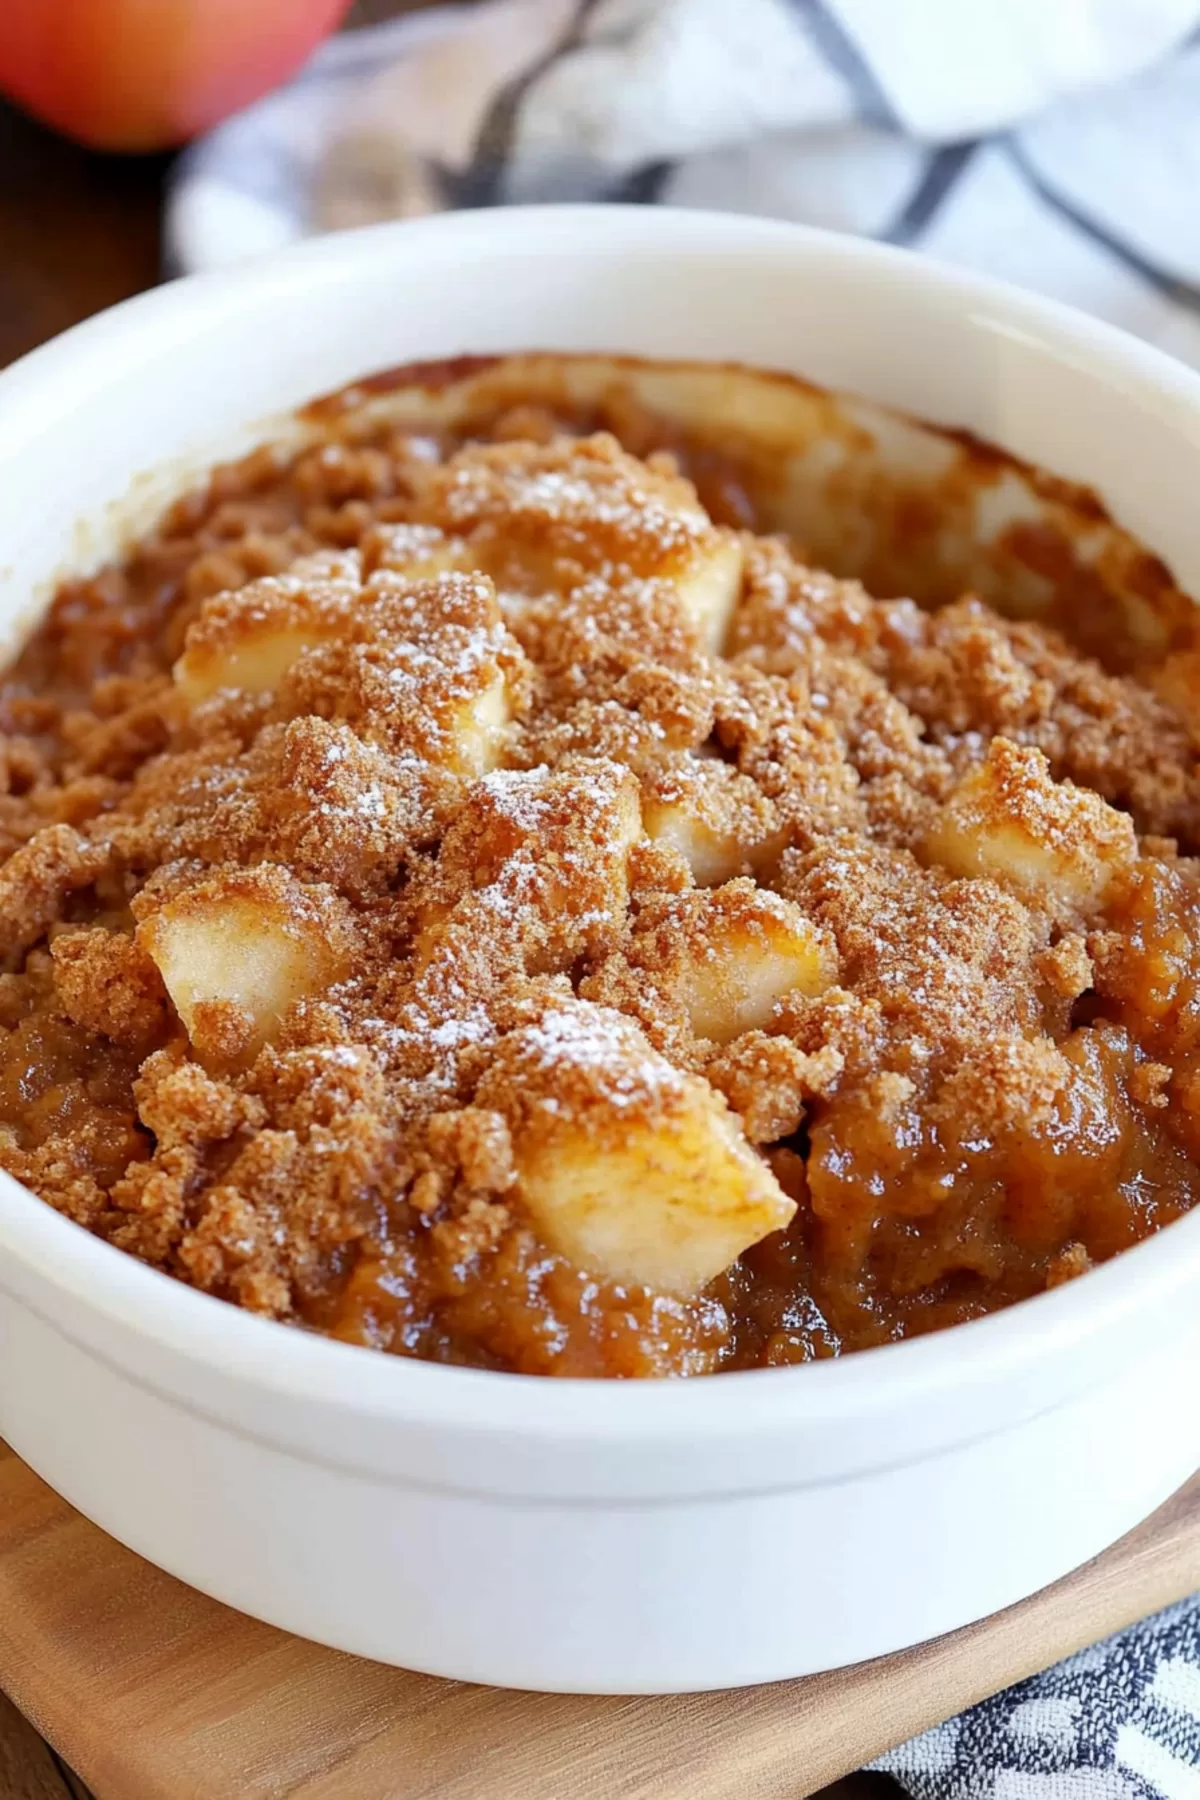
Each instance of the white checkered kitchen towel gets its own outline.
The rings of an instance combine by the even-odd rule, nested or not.
[[[475,8],[446,7],[329,42],[297,82],[227,124],[181,159],[169,203],[168,254],[180,270],[227,262],[325,228],[452,207],[566,199],[626,199],[762,213],[877,237],[1021,283],[1103,315],[1200,367],[1200,0],[489,0]],[[926,1800],[1200,1800],[1200,1599],[1175,1608],[903,1745],[878,1764]]]
[[[1200,0],[489,0],[477,7],[446,6],[330,41],[298,82],[222,127],[181,159],[169,208],[168,254],[180,270],[211,266],[333,226],[463,205],[579,198],[655,201],[768,214],[882,238],[1021,283],[1096,312],[1200,366]]]

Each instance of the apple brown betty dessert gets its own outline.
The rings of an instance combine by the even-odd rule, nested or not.
[[[1009,621],[970,597],[931,612],[807,567],[787,540],[754,534],[753,497],[706,462],[700,504],[686,440],[636,457],[591,420],[526,404],[455,436],[378,427],[221,466],[118,565],[60,586],[47,619],[2,682],[0,1163],[55,1209],[153,1267],[264,1316],[401,1355],[526,1373],[655,1377],[808,1361],[970,1319],[1082,1273],[1191,1208],[1200,1193],[1200,864],[1192,652],[1134,675],[1109,673],[1056,629]]]

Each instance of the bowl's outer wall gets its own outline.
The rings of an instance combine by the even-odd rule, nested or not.
[[[1190,1404],[1195,1351],[1151,1360],[1065,1409],[933,1457],[818,1486],[667,1502],[506,1500],[484,1493],[374,1480],[273,1449],[130,1382],[21,1306],[0,1299],[0,1430],[45,1478],[98,1524],[156,1563],[230,1605],[332,1646],[453,1678],[553,1690],[620,1692],[689,1690],[770,1681],[865,1659],[920,1641],[1011,1604],[1098,1552],[1166,1498],[1195,1468],[1195,1436],[1178,1428]]]
[[[0,1186],[0,1431],[75,1503],[137,1550],[242,1608],[344,1647],[439,1672],[517,1684],[624,1690],[724,1685],[801,1672],[907,1644],[1014,1599],[1093,1553],[1150,1509],[1195,1466],[1200,1430],[1188,1405],[1200,1220],[1189,1220],[1084,1281],[980,1326],[821,1368],[687,1384],[556,1384],[414,1367],[280,1331],[169,1284],[91,1240],[4,1181]],[[451,218],[324,241],[260,265],[176,285],[81,328],[0,378],[0,628],[19,625],[55,570],[99,558],[179,486],[182,469],[248,447],[287,408],[377,367],[421,357],[530,347],[732,359],[798,372],[979,434],[1104,494],[1120,521],[1168,559],[1184,586],[1200,588],[1190,500],[1200,478],[1200,381],[1103,327],[891,252],[757,221],[616,209],[542,209]]]

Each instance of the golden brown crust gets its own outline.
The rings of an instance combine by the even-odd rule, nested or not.
[[[120,1044],[145,1050],[161,1040],[168,1028],[168,1002],[159,972],[144,950],[129,936],[96,926],[58,931],[51,943],[56,991],[68,1016],[78,1025]]]
[[[87,886],[102,865],[102,857],[74,829],[64,824],[45,827],[14,852],[0,870],[0,931],[7,955],[11,958],[35,942],[60,915],[65,903],[74,890]]]
[[[570,592],[591,576],[612,585],[614,575],[637,579],[674,577],[717,537],[690,484],[661,464],[654,468],[627,454],[612,436],[599,435],[573,442],[560,439],[545,445],[518,441],[464,450],[432,470],[417,505],[417,518],[469,541],[474,561],[507,589]]]

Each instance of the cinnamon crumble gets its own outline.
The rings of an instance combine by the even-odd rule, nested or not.
[[[0,685],[0,1164],[68,1218],[175,1278],[277,1320],[397,1354],[534,1374],[652,1376],[803,1362],[950,1325],[1067,1281],[1181,1215],[1200,1197],[1200,793],[1194,705],[1200,653],[1177,641],[1100,666],[1087,621],[1010,619],[970,595],[931,611],[809,567],[789,539],[755,533],[755,485],[743,470],[633,411],[611,415],[506,402],[464,432],[403,430],[382,420],[291,452],[272,446],[214,472],[118,564],[60,585],[47,619]]]

